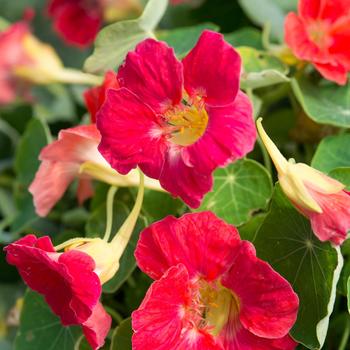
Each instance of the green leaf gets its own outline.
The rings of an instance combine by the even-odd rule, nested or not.
[[[133,333],[131,323],[131,318],[130,318],[123,320],[118,327],[116,327],[113,333],[112,337],[112,341],[111,345],[110,350],[131,350],[132,348],[131,338]]]
[[[312,160],[311,165],[315,168],[323,172],[328,173],[332,170],[336,168],[343,167],[350,167],[350,134],[342,134],[344,135],[330,136],[323,139],[319,145]]]
[[[220,28],[216,25],[211,23],[203,23],[192,27],[177,28],[173,30],[165,30],[157,31],[156,34],[158,40],[165,41],[169,46],[173,47],[177,56],[182,57],[193,48],[204,29],[209,29],[217,32]]]
[[[38,158],[41,150],[51,139],[50,132],[46,124],[40,119],[34,118],[28,124],[17,149],[15,163],[15,169],[17,174],[17,178],[18,182],[22,185],[28,186],[33,179],[35,174],[38,169],[40,163]]]
[[[146,189],[142,208],[142,212],[147,219],[148,224],[163,219],[165,216],[170,215],[178,216],[182,214],[186,207],[184,203],[181,200],[173,198],[170,194],[162,192],[154,191]],[[136,196],[136,191],[134,189],[133,194],[134,192]]]
[[[302,79],[298,81],[296,79],[292,79],[292,86],[294,93],[307,115],[312,119],[318,123],[350,128],[350,83],[344,86],[340,86],[322,81],[318,83],[313,83],[306,79]]]
[[[76,121],[76,113],[73,101],[71,96],[65,86],[58,84],[53,84],[46,86],[38,86],[33,89],[33,93],[38,102],[39,103],[34,104],[34,115],[38,117],[51,123],[59,121],[69,121],[73,122]]]
[[[289,78],[285,75],[288,73],[288,68],[277,58],[269,54],[250,47],[239,47],[238,49],[243,61],[243,73],[241,79],[241,87],[244,89],[254,89],[277,84],[287,82],[289,82]]]
[[[36,216],[31,195],[28,191],[28,187],[34,178],[35,174],[39,167],[39,154],[42,149],[51,139],[50,131],[44,121],[34,118],[28,124],[17,149],[15,161],[15,168],[17,176],[16,191],[15,195],[17,207],[17,214],[13,220],[11,230],[15,232],[20,232],[39,218]]]
[[[103,285],[103,291],[107,293],[113,293],[118,290],[128,277],[129,277],[136,267],[136,262],[134,256],[134,251],[141,231],[147,224],[146,218],[140,215],[128,245],[121,258],[119,270],[113,278]],[[86,237],[103,237],[105,231],[106,219],[106,204],[104,203],[92,212],[92,213],[86,225]],[[130,208],[124,203],[131,202],[131,197],[129,193],[124,191],[125,196],[129,196],[122,201],[116,200],[113,207],[113,221],[112,232],[114,233],[111,239],[121,226],[128,216],[130,212]],[[118,191],[117,196],[123,191]]]
[[[253,242],[255,238],[257,233],[265,219],[267,215],[267,213],[260,213],[258,214],[253,216],[249,221],[242,225],[238,228],[241,239],[246,240]]]
[[[343,168],[337,168],[331,171],[328,175],[333,178],[337,180],[345,185],[347,190],[350,191],[350,167],[346,168],[345,167]]]
[[[272,187],[270,175],[264,167],[253,160],[245,159],[236,162],[225,168],[217,169],[214,175],[214,190],[206,195],[201,206],[198,210],[210,210],[228,222],[238,226],[248,221],[255,211],[266,208],[272,193]]]
[[[348,310],[350,314],[350,275],[347,282],[347,300]]]
[[[231,44],[232,46],[237,47],[243,46],[252,47],[258,50],[263,50],[262,41],[262,36],[260,31],[254,28],[249,27],[245,27],[238,30],[234,32],[226,34],[224,34],[225,40]]]
[[[284,34],[284,18],[286,13],[291,10],[296,8],[296,0],[238,0],[240,5],[251,20],[255,24],[263,27],[267,24],[270,24],[271,28],[271,34],[273,38],[283,42]]]
[[[142,15],[138,19],[134,20],[121,21],[110,25],[102,29],[95,42],[95,48],[93,53],[86,61],[84,67],[85,70],[92,73],[102,73],[110,69],[114,69],[120,65],[128,52],[134,49],[138,43],[145,39],[154,37],[154,30],[163,16],[168,4],[168,0],[149,0]]]
[[[271,264],[273,268],[288,280],[292,285],[300,300],[298,318],[291,332],[294,339],[311,349],[320,349],[324,343],[328,327],[329,318],[334,306],[336,287],[343,264],[343,260],[339,248],[335,249],[328,243],[321,243],[312,232],[309,221],[295,210],[277,184],[270,211],[258,232],[254,243],[259,257]]]
[[[21,313],[20,326],[16,337],[14,349],[17,350],[46,350],[50,349],[69,350],[74,350],[75,343],[81,334],[80,327],[64,327],[57,316],[53,314],[42,296],[32,291],[28,291],[25,296],[23,308]]]

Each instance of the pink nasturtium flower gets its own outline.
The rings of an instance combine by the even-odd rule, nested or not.
[[[77,178],[79,180],[77,192],[78,200],[80,204],[93,195],[92,179],[100,180],[106,183],[120,187],[138,186],[139,182],[139,172],[135,169],[126,176],[117,173],[100,154],[97,148],[101,138],[95,124],[72,127],[71,128],[60,131],[58,139],[42,149],[39,157],[41,164],[29,189],[32,194],[37,214],[41,216],[46,216],[59,199],[61,198],[70,184]],[[161,190],[159,182],[146,177],[145,181],[146,187],[156,190]]]
[[[83,73],[73,69],[65,68],[53,48],[49,45],[43,43],[33,36],[30,30],[27,22],[23,21],[12,25],[0,33],[0,49],[2,53],[0,59],[0,105],[14,102],[18,96],[25,99],[30,100],[30,86],[33,84],[48,84],[58,82],[63,82],[89,84],[94,84],[99,83],[100,78],[92,75]]]
[[[138,265],[143,271],[156,281],[152,284],[138,310],[132,313],[132,324],[134,332],[132,340],[134,350],[172,349],[233,350],[293,350],[297,345],[288,334],[296,320],[299,301],[290,284],[265,262],[256,257],[255,250],[250,242],[241,240],[237,229],[221,220],[209,211],[185,215],[179,219],[169,216],[145,229],[141,234],[135,253]]]
[[[111,317],[107,314],[99,300],[100,300],[102,290],[101,285],[110,280],[119,269],[119,261],[128,243],[136,223],[142,204],[144,189],[143,176],[140,174],[140,186],[134,207],[129,216],[111,241],[108,243],[111,231],[106,231],[104,238],[74,238],[56,247],[54,247],[48,235],[37,239],[34,235],[28,235],[9,245],[5,249],[7,262],[17,268],[22,278],[30,288],[44,296],[46,301],[52,310],[60,319],[64,326],[75,325],[81,325],[84,333],[93,350],[102,347],[111,325]],[[113,195],[110,201],[107,201],[107,220],[112,220],[108,216],[113,205]],[[57,252],[64,248],[64,253]]]
[[[349,0],[300,0],[299,5],[298,14],[294,13],[289,13],[285,22],[285,41],[297,58],[311,62],[320,73],[327,79],[342,85],[346,84],[348,72],[350,71],[350,52],[348,48],[348,44],[350,40],[350,4]]]
[[[50,0],[48,6],[48,13],[53,19],[54,23],[54,27],[57,32],[67,43],[80,47],[87,47],[93,42],[104,21],[112,21],[126,16],[131,12],[140,11],[140,4],[138,0]]]
[[[173,49],[162,42],[150,39],[141,42],[134,51],[129,53],[118,73],[119,89],[110,89],[107,94],[106,101],[98,113],[97,125],[102,137],[99,150],[112,167],[124,175],[137,166],[149,177],[159,179],[161,186],[173,195],[178,196],[191,207],[198,207],[203,197],[212,187],[212,172],[218,167],[224,166],[244,156],[252,150],[257,137],[252,115],[252,106],[247,96],[239,90],[241,67],[241,58],[232,46],[225,42],[221,34],[205,30],[196,45],[181,62],[176,59]]]
[[[337,245],[342,244],[350,230],[350,192],[345,190],[345,185],[331,178],[311,167],[302,163],[295,163],[294,159],[286,160],[264,130],[260,118],[257,122],[257,126],[262,140],[270,155],[277,169],[279,182],[283,191],[290,200],[297,210],[310,219],[313,232],[322,241],[330,241]]]

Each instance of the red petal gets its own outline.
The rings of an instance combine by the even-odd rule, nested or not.
[[[210,212],[186,214],[179,219],[169,216],[160,221],[153,224],[142,232],[135,252],[135,256],[139,267],[152,278],[156,279],[160,278],[169,267],[176,265],[180,263],[185,265],[191,277],[196,276],[201,276],[209,281],[214,280],[223,274],[229,269],[236,254],[240,241],[239,234],[235,227],[227,224]]]
[[[106,94],[108,89],[112,88],[116,89],[120,87],[117,80],[117,74],[111,71],[106,72],[103,84],[100,86],[94,87],[89,89],[84,92],[84,97],[86,105],[91,117],[91,122],[94,123],[96,122],[96,115],[99,110],[104,102],[106,98]]]
[[[149,164],[149,169],[146,174],[151,177],[158,177],[164,162],[164,154],[167,147],[164,137],[162,135],[160,120],[153,111],[129,90],[123,88],[118,90],[109,90],[106,101],[98,114],[97,122],[97,126],[101,133],[102,137],[101,142],[98,148],[101,153],[110,164],[114,168],[119,172],[125,174],[133,168],[140,164],[144,163]]]
[[[211,31],[207,30],[203,32],[196,45],[183,60],[185,83],[185,89],[191,95],[199,95],[205,97],[207,103],[213,105],[222,105],[231,104],[234,100],[238,92],[241,69],[241,60],[239,55],[232,46],[225,42],[222,35]]]
[[[298,309],[298,298],[291,286],[285,279],[272,269],[270,265],[256,257],[253,245],[247,241],[243,241],[239,252],[230,271],[223,278],[222,283],[225,287],[231,289],[238,297],[240,301],[240,320],[244,328],[245,328],[257,336],[267,338],[280,338],[286,335],[294,324],[296,320]]]
[[[227,340],[227,336],[224,340],[224,345],[225,349],[234,350],[294,350],[298,344],[288,335],[282,338],[275,339],[271,339],[261,338],[251,333],[243,328],[242,328],[229,340]]]
[[[11,244],[5,248],[8,263],[16,266],[23,279],[29,287],[43,295],[54,313],[58,315],[64,325],[80,324],[89,318],[101,294],[101,288],[99,278],[93,271],[95,267],[95,262],[87,254],[76,251],[71,251],[62,254],[46,252],[54,248],[48,243],[48,238],[36,240],[36,242],[31,234],[30,236]]]
[[[182,336],[186,330],[186,326],[191,325],[186,322],[186,310],[192,303],[191,287],[187,270],[184,265],[180,264],[170,268],[162,277],[151,285],[139,309],[132,313],[132,325],[134,332],[132,342],[134,350],[162,350],[177,349],[178,344],[183,341]]]
[[[83,47],[89,46],[95,38],[98,32],[102,22],[102,13],[99,5],[91,8],[82,1],[76,1],[75,3],[64,1],[60,4],[58,4],[54,7],[51,7],[51,14],[54,18],[54,26],[57,31],[67,43]]]
[[[342,65],[338,63],[339,64],[333,64],[329,63],[329,64],[314,63],[316,69],[320,72],[323,77],[331,81],[333,81],[340,85],[345,85],[347,81],[348,76],[346,68]]]
[[[193,208],[198,208],[205,194],[211,190],[213,181],[211,173],[206,169],[202,172],[192,164],[190,162],[188,153],[185,147],[171,146],[168,151],[160,174],[159,179],[161,186],[174,196],[178,196],[189,206]],[[153,177],[149,172],[147,167],[141,166],[141,169],[149,176]]]
[[[136,47],[135,51],[128,54],[124,63],[119,70],[118,74],[118,78],[120,85],[130,90],[138,96],[142,102],[148,104],[152,109],[158,113],[164,112],[170,105],[178,104],[181,100],[182,94],[183,76],[182,65],[176,58],[173,49],[169,47],[164,43],[151,39],[147,39],[142,42]]]
[[[256,130],[252,113],[252,106],[247,96],[241,92],[239,92],[233,104],[223,107],[208,107],[209,121],[205,134],[195,143],[184,150],[189,153],[190,162],[197,171],[203,173],[211,172],[219,166],[224,166],[231,162],[243,157],[253,149],[256,139]]]
[[[104,345],[106,337],[111,327],[112,320],[103,307],[102,303],[97,303],[93,310],[93,311],[89,319],[82,324],[83,331],[86,338],[93,350],[96,350],[100,348]]]

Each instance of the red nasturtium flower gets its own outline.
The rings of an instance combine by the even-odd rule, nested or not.
[[[312,62],[316,69],[327,79],[342,85],[346,84],[348,72],[350,71],[350,52],[348,48],[350,37],[350,0],[300,0],[299,5],[298,14],[294,13],[289,13],[285,22],[285,41],[292,50],[296,57],[303,60]]]
[[[24,281],[30,288],[44,296],[46,301],[54,313],[59,316],[63,325],[81,325],[84,333],[89,343],[94,350],[102,347],[111,325],[111,317],[107,314],[99,300],[102,292],[101,285],[110,280],[119,269],[119,261],[125,250],[132,234],[141,209],[144,191],[144,183],[143,176],[141,173],[138,194],[133,208],[125,221],[111,241],[109,241],[111,229],[108,225],[103,239],[99,238],[74,238],[54,247],[48,235],[37,239],[34,235],[28,235],[5,247],[6,257],[8,263],[16,267]],[[111,210],[113,206],[113,196],[107,199],[107,220],[110,220]],[[57,252],[64,249],[63,253]]]
[[[348,231],[350,231],[350,192],[345,190],[345,185],[333,179],[305,164],[301,163],[297,163],[292,159],[289,161],[286,160],[264,130],[260,118],[257,122],[259,133],[275,165],[278,172],[278,178],[283,191],[297,209],[304,215],[310,219],[313,232],[322,241],[330,241],[337,245],[341,244],[346,239]]]
[[[63,325],[81,325],[86,338],[93,349],[98,349],[104,344],[104,340],[111,326],[111,317],[107,314],[99,300],[101,295],[101,281],[99,276],[102,272],[94,257],[76,248],[63,253],[56,252],[48,235],[37,239],[34,235],[29,235],[5,247],[8,263],[16,266],[25,283],[32,289],[43,295],[54,313],[59,316]]]
[[[117,89],[119,88],[119,84],[117,80],[117,74],[112,71],[108,71],[105,75],[104,82],[100,86],[94,87],[89,89],[84,92],[84,97],[86,106],[90,114],[91,122],[96,124],[96,115],[99,110],[103,104],[105,100],[108,89],[112,88]]]
[[[210,212],[203,212],[185,215],[179,219],[169,216],[145,229],[141,234],[135,253],[138,266],[155,281],[151,286],[138,310],[132,313],[132,324],[134,332],[132,340],[134,350],[172,349],[239,350],[292,350],[297,346],[288,334],[296,319],[298,308],[298,298],[288,281],[275,272],[270,265],[256,257],[255,250],[250,242],[241,240],[236,227],[227,224]]]
[[[87,47],[92,43],[101,27],[104,20],[111,21],[124,16],[133,11],[138,11],[140,7],[138,0],[49,0],[48,13],[53,19],[55,29],[64,40],[69,44],[75,45],[79,47]]]
[[[129,53],[118,73],[119,89],[109,89],[106,100],[98,113],[97,125],[102,137],[99,150],[115,170],[125,174],[137,166],[149,177],[159,179],[161,185],[174,196],[178,196],[192,207],[198,207],[203,197],[212,187],[212,173],[217,167],[226,165],[246,155],[253,147],[256,137],[251,104],[247,96],[239,90],[239,84],[241,69],[241,59],[233,47],[224,41],[222,35],[211,31],[204,31],[195,47],[191,51],[181,62],[176,59],[173,49],[162,42],[150,39],[141,42],[134,51]]]

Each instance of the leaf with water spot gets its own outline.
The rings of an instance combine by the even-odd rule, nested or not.
[[[225,168],[217,169],[214,175],[214,190],[206,195],[199,210],[210,210],[228,222],[237,226],[247,222],[254,212],[266,208],[272,194],[272,185],[270,176],[266,169],[260,164],[252,160],[244,159],[236,162]]]
[[[42,296],[32,291],[28,291],[25,295],[23,309],[22,309],[19,329],[16,337],[14,349],[19,350],[74,350],[75,343],[82,333],[80,327],[76,326],[72,327],[64,327],[57,316],[53,314],[49,307]]]
[[[269,214],[260,228],[254,241],[258,256],[271,264],[273,268],[291,283],[300,300],[300,304],[297,321],[292,329],[291,334],[296,341],[300,342],[310,349],[320,349],[324,343],[327,332],[330,314],[333,310],[337,284],[343,264],[343,260],[339,248],[335,249],[328,243],[321,243],[312,232],[309,221],[295,210],[277,184]]]

